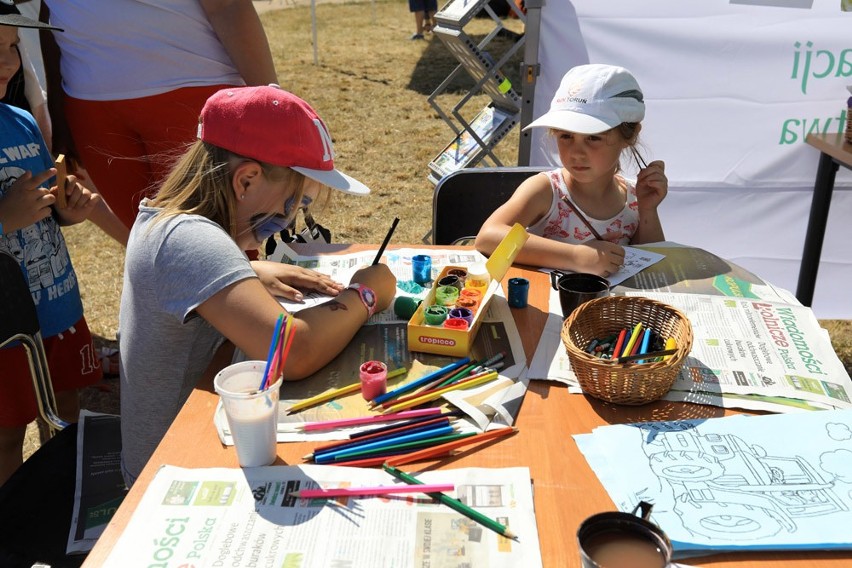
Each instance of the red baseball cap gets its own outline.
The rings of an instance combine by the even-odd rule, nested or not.
[[[363,195],[371,193],[368,187],[334,168],[332,139],[324,122],[305,101],[275,85],[225,88],[210,96],[201,111],[198,132],[199,139],[239,155],[277,166],[289,167],[316,181],[345,193]]]

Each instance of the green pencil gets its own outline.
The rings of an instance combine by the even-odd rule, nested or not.
[[[475,521],[505,537],[517,541],[518,537],[507,527],[471,508],[460,501],[445,494],[440,492],[428,492],[427,495],[467,517]],[[409,484],[424,484],[416,478],[386,463],[382,467],[387,472],[394,477],[403,481]]]

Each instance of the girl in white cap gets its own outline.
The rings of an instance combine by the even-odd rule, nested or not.
[[[662,160],[645,165],[635,148],[645,109],[642,92],[633,76],[623,67],[593,64],[574,67],[564,76],[547,113],[525,128],[547,127],[556,139],[562,168],[535,175],[523,182],[508,201],[494,212],[483,225],[476,239],[476,248],[487,255],[493,251],[515,222],[526,226],[530,237],[516,259],[518,263],[609,276],[625,262],[623,245],[656,242],[665,240],[657,209],[667,192],[667,181]],[[620,175],[620,156],[628,148],[642,165],[634,185]]]
[[[225,88],[208,99],[201,112],[197,140],[175,166],[155,198],[143,201],[128,240],[120,314],[122,465],[126,482],[133,483],[225,338],[254,360],[265,360],[278,316],[285,311],[259,277],[245,253],[290,224],[299,208],[309,205],[323,185],[351,194],[367,194],[370,189],[334,168],[331,138],[322,120],[305,101],[277,87]],[[286,380],[306,378],[336,357],[373,313],[385,309],[394,298],[396,281],[386,264],[379,264],[357,270],[349,286],[325,303],[294,314],[292,351],[282,371]]]

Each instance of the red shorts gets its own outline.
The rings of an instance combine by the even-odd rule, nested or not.
[[[62,338],[55,336],[44,340],[44,344],[54,391],[58,392],[77,389],[97,383],[102,379],[102,370],[100,361],[96,354],[91,334],[83,317],[73,327],[74,333],[69,330],[62,333]],[[0,427],[17,427],[27,425],[36,418],[38,411],[26,352],[22,345],[0,349]]]
[[[199,114],[208,97],[228,85],[183,88],[153,96],[131,99],[107,101],[90,101],[64,96],[64,111],[82,162],[96,187],[122,222],[130,229],[136,217],[139,203],[143,198],[152,196],[168,173],[173,162],[196,140]]]

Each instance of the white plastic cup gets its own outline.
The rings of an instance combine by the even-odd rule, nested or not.
[[[244,361],[229,366],[220,371],[214,378],[214,388],[221,398],[241,467],[253,467],[269,465],[276,460],[278,405],[281,379],[263,391],[258,391],[266,365],[266,361]]]

